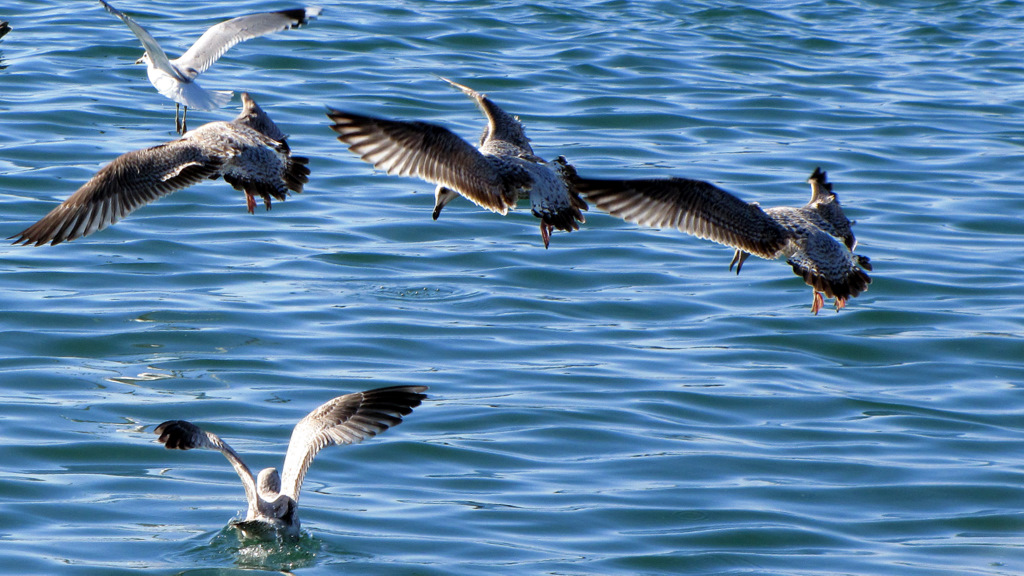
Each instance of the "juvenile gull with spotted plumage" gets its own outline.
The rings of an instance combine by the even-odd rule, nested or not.
[[[321,13],[321,8],[302,8],[242,16],[222,22],[210,28],[179,58],[171,60],[158,43],[149,33],[130,17],[121,12],[104,0],[99,1],[112,14],[122,20],[138,38],[145,49],[145,54],[135,63],[146,63],[148,79],[160,93],[176,102],[176,129],[180,135],[187,131],[185,118],[189,107],[201,110],[212,110],[223,106],[232,96],[232,91],[210,91],[202,88],[194,81],[230,48],[239,42],[306,24]],[[178,120],[179,106],[185,106],[179,124]]]
[[[254,212],[256,195],[261,196],[269,211],[272,198],[284,201],[289,191],[301,192],[310,172],[306,165],[309,159],[291,155],[286,136],[247,94],[242,93],[243,111],[234,121],[208,123],[173,141],[153,147],[126,153],[105,166],[74,194],[43,218],[11,239],[17,244],[38,246],[48,243],[54,245],[96,232],[118,221],[140,207],[168,194],[206,180],[221,177],[236,189],[245,192],[249,213]]]
[[[425,399],[426,386],[394,386],[339,396],[318,407],[298,422],[292,433],[282,469],[265,468],[255,477],[239,455],[216,434],[205,431],[189,421],[175,420],[162,423],[154,431],[167,449],[206,449],[220,451],[229,461],[242,480],[248,504],[245,520],[231,522],[244,536],[268,539],[283,537],[293,538],[299,535],[300,525],[297,510],[301,485],[314,457],[321,449],[329,445],[356,444],[401,423],[403,418]]]
[[[817,168],[808,180],[812,189],[811,201],[801,207],[779,207],[762,209],[757,203],[748,203],[707,182],[682,178],[623,180],[605,180],[577,178],[575,185],[582,194],[599,208],[627,221],[651,227],[674,227],[683,232],[735,248],[730,270],[735,264],[737,275],[750,253],[766,259],[785,257],[795,272],[814,289],[812,311],[816,315],[824,303],[823,296],[835,299],[836,310],[843,308],[848,300],[867,290],[872,279],[860,268],[870,271],[872,267],[867,257],[855,254],[856,240],[851,228],[852,222],[845,216],[826,174]]]
[[[571,185],[575,171],[562,156],[549,163],[535,155],[519,119],[501,109],[486,96],[458,83],[442,78],[475,100],[489,121],[476,148],[446,128],[425,122],[389,120],[330,109],[328,115],[334,123],[331,128],[339,134],[338,138],[363,160],[391,174],[418,177],[436,185],[433,218],[437,219],[444,206],[459,195],[486,209],[505,215],[521,199],[529,198],[533,214],[541,220],[540,228],[544,246],[548,247],[552,230],[577,231],[588,207]]]

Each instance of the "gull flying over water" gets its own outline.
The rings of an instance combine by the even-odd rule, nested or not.
[[[501,109],[486,96],[458,83],[442,78],[475,100],[488,120],[477,148],[446,128],[421,121],[395,121],[329,109],[328,116],[335,123],[330,127],[339,134],[338,138],[363,160],[391,174],[418,177],[436,185],[433,218],[437,219],[443,207],[459,195],[486,209],[505,215],[521,199],[529,198],[533,214],[541,220],[540,228],[544,244],[547,248],[554,228],[570,232],[578,229],[587,206],[570,184],[576,172],[563,156],[550,163],[535,155],[519,119]]]
[[[206,449],[220,451],[229,461],[242,480],[248,504],[245,520],[231,522],[245,536],[266,539],[281,537],[295,538],[299,535],[300,524],[297,512],[300,489],[307,471],[315,455],[327,445],[356,444],[401,423],[403,418],[425,399],[426,386],[393,386],[339,396],[318,407],[298,422],[291,435],[282,470],[267,467],[255,477],[239,455],[218,436],[186,421],[174,420],[162,423],[154,431],[167,449]]]
[[[872,267],[867,257],[855,254],[856,240],[851,228],[852,223],[844,214],[826,174],[817,168],[808,180],[812,190],[811,200],[802,207],[779,207],[762,209],[757,203],[748,203],[707,182],[680,178],[627,180],[603,180],[578,178],[575,185],[584,196],[598,207],[624,220],[652,227],[674,227],[683,232],[735,248],[730,270],[735,264],[737,275],[750,253],[768,260],[785,257],[795,272],[813,288],[812,312],[817,314],[824,302],[824,297],[835,298],[836,311],[843,308],[848,300],[867,290],[872,279],[860,268],[870,271]]]
[[[261,196],[269,211],[272,198],[284,201],[289,191],[301,192],[310,172],[306,165],[309,159],[291,155],[286,136],[247,94],[242,93],[243,111],[234,121],[208,123],[171,142],[124,154],[105,166],[69,198],[36,223],[10,239],[16,244],[39,246],[46,243],[54,245],[96,232],[118,221],[140,207],[168,194],[206,180],[221,177],[235,188],[245,192],[249,212],[253,213],[256,204],[255,195]]]
[[[139,39],[145,49],[145,53],[136,63],[146,63],[148,77],[158,92],[176,102],[176,129],[180,135],[187,130],[185,116],[189,107],[201,110],[212,110],[223,106],[232,96],[232,91],[207,91],[194,81],[230,48],[239,42],[306,24],[321,13],[321,8],[303,8],[255,14],[239,17],[222,22],[210,28],[180,58],[170,59],[154,38],[133,19],[121,12],[104,0],[99,1],[112,14],[121,19]],[[178,111],[180,106],[185,106],[179,124]]]

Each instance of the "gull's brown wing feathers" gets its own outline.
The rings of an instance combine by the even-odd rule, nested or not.
[[[241,97],[243,108],[238,117],[231,121],[232,124],[244,126],[248,127],[284,145],[288,137],[273,121],[269,116],[252,98],[248,92],[242,92]]]
[[[200,146],[188,140],[177,140],[166,144],[126,153],[104,167],[69,198],[36,223],[10,239],[16,244],[39,246],[48,243],[54,245],[93,233],[115,223],[136,209],[161,197],[219,175],[224,160],[208,153]]]
[[[362,159],[389,174],[418,177],[429,182],[441,185],[458,193],[480,206],[503,215],[516,204],[517,196],[508,194],[502,175],[484,155],[467,142],[446,128],[425,122],[413,121],[394,121],[329,109],[328,116],[335,123],[330,127],[339,135],[338,139]]]
[[[790,239],[788,233],[756,204],[749,203],[707,182],[681,178],[626,180],[602,180],[577,178],[575,182],[576,190],[597,207],[627,221],[650,227],[674,228],[691,235],[729,246],[769,259],[775,258]]]
[[[488,124],[481,139],[481,148],[485,150],[494,141],[510,144],[518,149],[524,154],[533,155],[533,151],[529,141],[525,134],[525,129],[517,117],[507,112],[498,106],[485,94],[476,91],[466,86],[443,77],[439,78],[444,81],[459,89],[468,96],[474,99],[487,118]]]

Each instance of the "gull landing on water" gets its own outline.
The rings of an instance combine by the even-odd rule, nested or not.
[[[185,116],[189,107],[201,110],[212,110],[223,106],[232,96],[232,91],[207,91],[194,81],[230,48],[239,42],[306,24],[321,13],[322,8],[304,8],[248,15],[222,22],[210,28],[181,57],[171,60],[152,36],[135,21],[103,0],[99,1],[112,14],[122,20],[140,40],[146,52],[136,63],[146,63],[149,80],[160,93],[176,102],[176,129],[180,135],[187,131]],[[179,106],[185,106],[179,124],[178,120]]]
[[[329,109],[328,116],[335,123],[330,127],[339,134],[338,139],[363,160],[391,174],[417,177],[437,185],[435,192],[436,202],[433,214],[435,220],[448,202],[460,195],[480,206],[503,215],[515,207],[518,199],[529,198],[533,215],[541,220],[541,234],[546,249],[553,229],[574,231],[585,221],[583,213],[588,207],[571,186],[575,171],[562,156],[549,163],[535,155],[520,121],[497,106],[487,96],[455,82],[442,78],[475,100],[489,121],[476,148],[444,127],[417,121],[394,121]]]
[[[601,180],[578,178],[576,184],[578,191],[599,208],[627,221],[651,227],[674,227],[683,232],[735,248],[730,270],[736,265],[737,275],[750,253],[768,260],[785,257],[795,272],[813,288],[812,312],[817,315],[826,297],[835,298],[836,311],[843,308],[848,300],[867,290],[872,279],[861,269],[872,270],[869,258],[852,253],[857,243],[851,228],[852,222],[846,218],[826,174],[817,168],[808,180],[812,189],[812,199],[803,207],[760,208],[757,203],[748,203],[707,182],[680,178],[635,180]]]
[[[327,445],[356,444],[401,423],[402,417],[407,415],[425,399],[426,386],[395,386],[339,396],[323,404],[299,421],[292,433],[281,472],[274,468],[266,468],[255,477],[239,455],[218,436],[186,421],[174,420],[162,423],[154,431],[167,449],[206,449],[220,451],[229,461],[242,480],[248,504],[246,518],[231,524],[246,536],[267,539],[282,537],[296,538],[299,534],[300,526],[297,510],[300,490],[307,471],[315,455]]]
[[[10,239],[16,244],[39,246],[46,243],[54,245],[96,232],[118,221],[140,207],[168,194],[206,180],[221,177],[235,188],[245,192],[249,212],[253,213],[256,204],[255,195],[261,196],[269,211],[272,198],[284,201],[289,191],[302,192],[304,183],[308,182],[308,158],[292,156],[285,135],[247,93],[242,93],[243,112],[232,122],[214,122],[206,124],[173,141],[153,147],[126,153],[105,166],[69,198],[36,223]]]

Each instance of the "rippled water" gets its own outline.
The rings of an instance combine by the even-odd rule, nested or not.
[[[330,4],[313,26],[239,44],[201,79],[206,88],[247,90],[290,135],[294,152],[311,157],[312,180],[304,193],[249,217],[241,195],[219,180],[176,193],[96,235],[52,248],[0,247],[0,390],[6,400],[0,421],[0,574],[213,574],[248,568],[315,574],[1020,574],[1024,569],[1024,413],[1022,405],[1024,214],[1024,6],[1016,2],[777,2],[761,10],[720,2],[371,2]],[[540,156],[566,155],[585,175],[600,177],[682,176],[709,180],[763,206],[802,204],[810,193],[804,180],[816,165],[828,170],[874,269],[872,288],[840,313],[809,314],[811,291],[782,263],[751,259],[739,278],[727,271],[731,250],[670,231],[641,229],[594,211],[581,232],[555,234],[547,251],[527,209],[503,218],[459,200],[432,222],[432,185],[375,173],[333,138],[323,107],[444,124],[475,140],[483,121],[473,102],[433,75],[469,83],[524,120]],[[0,49],[0,207],[5,237],[39,218],[118,154],[173,138],[172,104],[149,86],[134,36],[95,2],[8,0],[0,13],[13,27]],[[245,508],[239,481],[221,456],[211,452],[169,452],[152,443],[155,423],[187,417],[221,434],[257,468],[279,464],[293,422],[337,394],[384,385],[429,384],[431,398],[401,426],[363,445],[321,452],[304,486],[302,541],[285,547],[242,545],[226,525]],[[177,56],[212,21],[285,4],[257,2],[119,2]],[[238,97],[225,110],[190,113],[190,126],[235,116]]]

